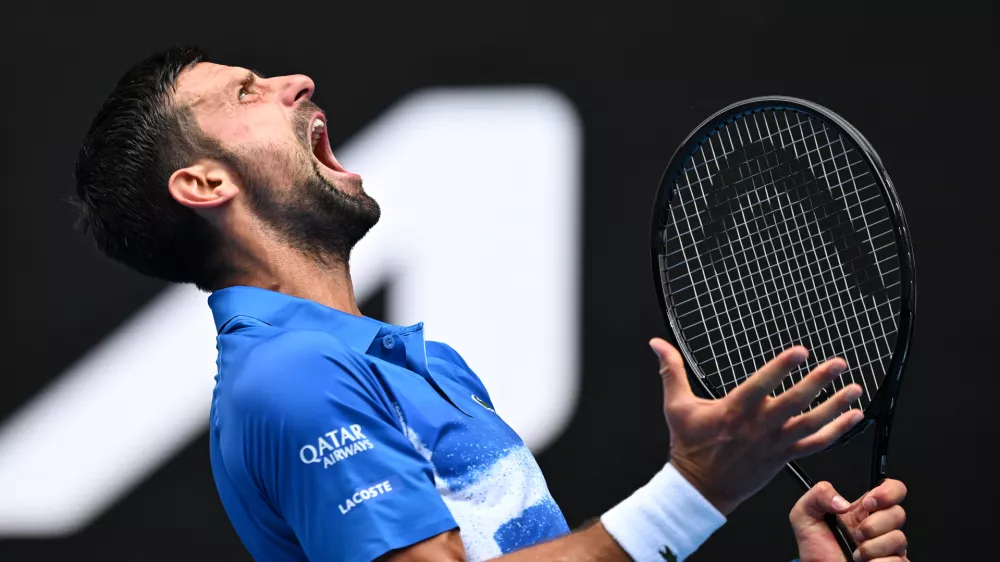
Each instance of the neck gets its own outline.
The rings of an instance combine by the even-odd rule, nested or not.
[[[285,245],[269,240],[252,249],[244,248],[238,261],[240,265],[235,273],[228,277],[222,287],[237,285],[254,286],[313,301],[322,305],[357,316],[362,315],[357,305],[347,259],[311,256]]]

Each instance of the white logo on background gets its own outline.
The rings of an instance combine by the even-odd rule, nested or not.
[[[550,89],[530,87],[431,89],[403,99],[337,151],[339,161],[364,176],[366,189],[382,205],[382,220],[357,247],[350,262],[357,296],[361,302],[388,284],[388,321],[403,325],[424,321],[429,338],[443,340],[459,351],[484,382],[507,421],[537,453],[556,438],[570,420],[578,390],[578,316],[581,196],[581,131],[570,102]],[[59,536],[77,532],[206,431],[216,360],[214,323],[204,295],[189,285],[167,288],[0,426],[0,536]],[[517,334],[517,353],[496,354],[490,343]],[[59,458],[73,458],[72,469],[52,457],[52,442],[60,443]],[[519,310],[532,310],[532,322],[523,322]]]
[[[304,464],[323,463],[323,467],[327,468],[358,453],[373,449],[374,445],[362,432],[360,425],[354,424],[347,427],[341,427],[331,431],[317,438],[317,445],[304,445],[299,452],[299,458]]]
[[[343,515],[346,515],[351,509],[364,502],[379,496],[393,491],[390,482],[387,480],[368,488],[360,490],[355,493],[342,504],[338,504],[338,508]]]

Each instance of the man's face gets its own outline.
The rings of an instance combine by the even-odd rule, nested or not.
[[[345,170],[332,153],[326,131],[326,116],[310,99],[314,90],[313,80],[301,75],[263,78],[246,69],[200,62],[180,75],[177,82],[175,103],[189,108],[202,132],[221,147],[228,164],[234,166],[241,177],[248,203],[255,215],[273,229],[283,241],[303,251],[346,259],[352,247],[379,219],[379,206],[363,190],[361,177]]]

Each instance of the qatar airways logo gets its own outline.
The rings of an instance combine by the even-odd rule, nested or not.
[[[310,444],[302,447],[299,452],[299,458],[304,464],[323,463],[324,469],[361,452],[373,449],[374,445],[363,433],[360,425],[354,424],[333,430],[317,438],[317,446]]]

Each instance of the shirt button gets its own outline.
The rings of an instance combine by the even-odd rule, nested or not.
[[[392,349],[395,344],[395,338],[391,335],[386,335],[382,340],[383,347],[387,349]]]

